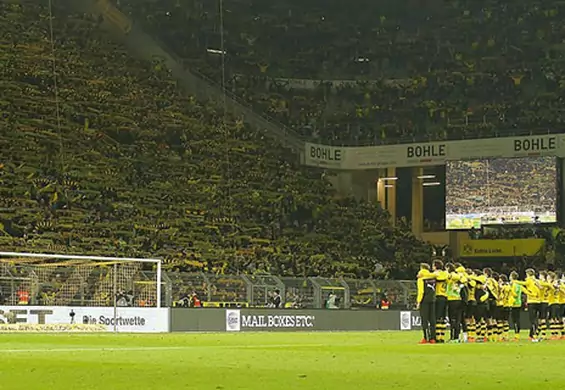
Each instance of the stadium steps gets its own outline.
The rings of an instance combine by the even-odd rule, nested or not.
[[[165,64],[182,87],[191,94],[203,101],[211,100],[223,106],[224,102],[224,94],[221,87],[211,80],[202,75],[197,75],[194,71],[186,70],[181,61],[177,56],[155,37],[144,32],[138,25],[119,10],[108,0],[77,0],[68,2],[71,7],[80,12],[93,13],[104,18],[105,22],[100,25],[109,31],[113,36],[126,45],[132,55],[153,62],[155,58],[164,59]],[[239,117],[243,117],[245,121],[256,128],[264,131],[277,139],[285,146],[299,153],[304,150],[304,143],[295,132],[274,119],[258,114],[230,92],[226,91],[225,104],[227,111]]]

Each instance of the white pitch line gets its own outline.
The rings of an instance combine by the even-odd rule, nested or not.
[[[38,349],[13,349],[1,350],[0,354],[11,353],[30,353],[61,352],[65,353],[74,352],[107,352],[156,351],[192,350],[197,349],[234,349],[257,348],[261,349],[278,348],[305,347],[316,347],[325,346],[325,344],[269,344],[265,345],[238,345],[194,346],[172,347],[114,347],[106,348],[102,347],[96,348],[70,348]]]

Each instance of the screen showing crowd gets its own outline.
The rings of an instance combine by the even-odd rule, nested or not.
[[[448,162],[446,168],[446,229],[463,229],[478,228],[482,225],[489,224],[516,223],[549,223],[556,222],[557,181],[557,163],[555,157],[531,157],[526,158],[501,158]]]

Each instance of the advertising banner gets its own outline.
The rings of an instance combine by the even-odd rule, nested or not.
[[[503,257],[526,256],[534,256],[544,249],[545,240],[541,239],[520,239],[498,240],[480,239],[482,240],[467,240],[459,242],[459,251],[460,257]]]
[[[108,331],[114,331],[114,324],[118,332],[131,332],[156,333],[169,331],[169,308],[147,308],[121,307],[117,308],[116,316],[114,320],[114,307],[80,307],[36,306],[0,306],[0,324],[7,323],[6,313],[10,312],[15,317],[16,323],[25,324],[70,324],[72,320],[77,324],[104,325]]]
[[[345,148],[305,143],[305,164],[308,165],[328,168],[341,169],[345,155]]]
[[[421,319],[419,312],[415,311],[400,311],[400,330],[414,330],[421,329],[422,326]]]
[[[315,328],[315,315],[295,314],[291,312],[261,313],[243,313],[239,310],[226,310],[226,331],[256,330],[265,329],[287,328],[291,329],[308,328]]]
[[[233,332],[239,332],[241,329],[241,321],[240,310],[226,310],[226,331]]]
[[[412,313],[408,311],[401,311],[400,314],[400,330],[410,330],[412,329],[411,324],[412,317]]]
[[[495,138],[453,141],[360,147],[335,147],[317,144],[305,143],[305,165],[322,167],[331,169],[352,170],[374,169],[378,168],[443,165],[450,160],[464,160],[501,157],[507,158],[537,156],[550,156],[565,157],[565,134],[553,135]]]
[[[320,309],[262,309],[244,308],[236,310],[226,309],[188,309],[180,308],[171,310],[171,330],[181,332],[193,331],[262,332],[349,331],[399,330],[401,318],[398,311],[390,310],[342,310]],[[408,316],[404,315],[410,322],[402,328],[408,330],[418,329],[421,325],[419,314],[415,312],[407,312]]]

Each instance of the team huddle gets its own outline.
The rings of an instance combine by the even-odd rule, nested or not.
[[[417,304],[421,315],[424,337],[420,343],[477,342],[516,341],[520,336],[520,314],[523,308],[527,309],[530,325],[530,341],[537,342],[544,339],[565,339],[565,275],[559,275],[555,272],[541,271],[538,276],[533,268],[526,270],[526,280],[519,280],[518,272],[511,272],[509,276],[497,273],[488,267],[481,271],[463,267],[460,263],[448,263],[444,266],[442,261],[434,260],[431,266],[422,262],[417,278]],[[515,336],[509,337],[511,324]]]

